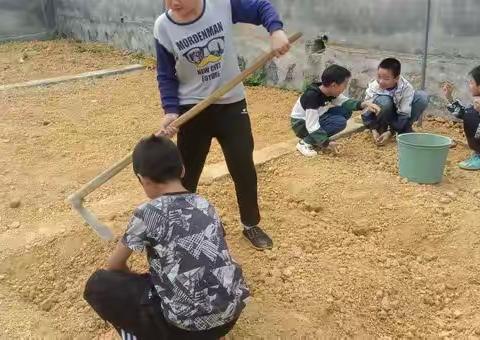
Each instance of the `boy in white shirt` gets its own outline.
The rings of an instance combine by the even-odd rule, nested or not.
[[[371,130],[374,141],[377,145],[384,145],[391,137],[395,133],[399,134],[413,132],[412,126],[414,122],[418,120],[426,109],[429,101],[428,94],[423,91],[416,91],[413,87],[401,74],[401,64],[396,58],[386,58],[379,65],[377,73],[377,79],[371,82],[366,91],[365,100],[376,104],[381,107],[381,111],[378,113],[367,111],[362,114],[362,118],[365,125]]]

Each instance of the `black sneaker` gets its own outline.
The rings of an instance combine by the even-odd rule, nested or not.
[[[250,241],[252,246],[256,249],[259,250],[271,249],[273,246],[273,241],[260,227],[256,226],[248,229],[244,228],[243,233],[244,237]]]

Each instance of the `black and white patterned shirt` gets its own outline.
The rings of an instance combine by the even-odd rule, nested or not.
[[[463,119],[467,111],[471,111],[476,113],[480,115],[480,113],[476,111],[473,105],[469,107],[467,107],[460,102],[459,100],[456,100],[448,104],[447,108],[456,118]],[[479,139],[480,141],[480,125],[479,125],[475,134],[475,139]]]
[[[205,199],[195,194],[187,193],[175,193],[157,198],[138,207],[134,213],[122,241],[124,245],[135,251],[142,251],[146,249],[151,274],[156,293],[160,297],[164,318],[175,326],[186,330],[197,331],[207,330],[230,322],[237,318],[245,305],[245,299],[250,295],[244,280],[241,268],[231,257],[224,236],[224,230],[221,222],[212,205]]]

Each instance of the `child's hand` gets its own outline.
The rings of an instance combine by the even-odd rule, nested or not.
[[[271,47],[277,57],[278,57],[285,54],[289,51],[290,47],[290,43],[288,38],[284,31],[282,30],[276,30],[278,31],[274,31],[271,35]]]
[[[377,145],[380,146],[384,146],[388,141],[392,135],[393,134],[389,131],[387,131],[380,135],[380,136],[377,140]]]
[[[332,154],[337,155],[340,153],[340,149],[338,144],[336,142],[332,141],[331,140],[326,148],[325,146],[325,150],[328,152],[331,152]]]
[[[444,82],[442,85],[442,91],[445,97],[449,102],[453,102],[453,93],[455,89],[454,85],[452,83],[448,82]]]
[[[377,114],[381,111],[381,107],[374,103],[367,101],[366,101],[361,104],[361,106],[362,108],[374,113]]]
[[[179,116],[177,114],[173,114],[169,113],[171,114],[165,114],[161,124],[161,129],[155,134],[158,136],[164,136],[170,138],[172,138],[177,132],[178,134],[178,128],[171,126],[170,126],[172,122],[176,120]]]
[[[375,144],[377,144],[380,137],[380,133],[377,130],[373,129],[372,132],[372,136]]]
[[[478,112],[480,112],[480,96],[478,97],[474,97],[473,99],[474,105],[474,109]]]

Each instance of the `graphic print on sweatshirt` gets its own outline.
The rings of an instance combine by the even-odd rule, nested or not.
[[[201,76],[202,82],[205,83],[220,77],[224,53],[225,51],[225,42],[224,29],[221,22],[217,22],[217,23],[178,41],[175,41],[175,45],[186,60],[194,65],[195,65],[198,75]]]

